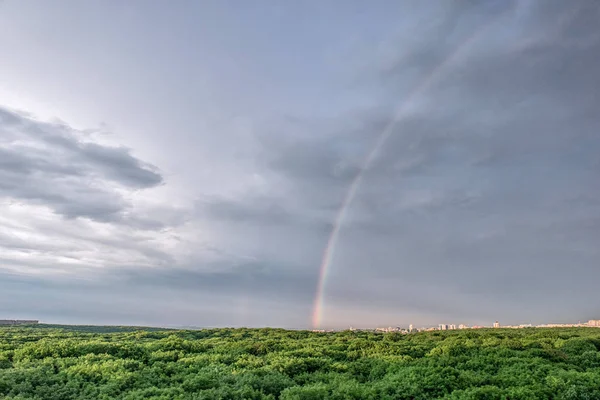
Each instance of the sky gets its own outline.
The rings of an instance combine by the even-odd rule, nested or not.
[[[267,2],[223,1],[5,0],[0,2],[0,319],[35,319],[50,323],[217,327],[226,326],[312,328],[320,281],[323,299],[317,327],[332,328],[409,325],[574,322],[600,317],[598,305],[600,217],[600,3],[594,0],[452,1],[339,1]]]

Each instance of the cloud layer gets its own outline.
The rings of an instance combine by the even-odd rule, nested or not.
[[[107,110],[103,117],[140,135],[119,130],[108,138],[20,111],[23,101],[1,96],[11,107],[0,106],[0,254],[1,294],[15,298],[0,312],[66,321],[198,325],[275,325],[304,328],[309,324],[322,254],[340,206],[382,132],[389,127],[391,133],[367,171],[342,227],[326,285],[324,325],[331,326],[452,322],[488,323],[496,319],[515,322],[570,321],[594,317],[594,285],[599,279],[600,191],[597,182],[600,171],[600,99],[600,36],[597,26],[600,8],[593,0],[572,5],[560,1],[404,3],[401,8],[377,5],[363,11],[360,5],[282,7],[276,19],[219,6],[171,10],[175,25],[154,49],[135,44],[160,42],[153,28],[167,10],[147,9],[135,18],[122,9],[91,10],[93,15],[111,11],[118,17],[108,33],[90,28],[87,39],[104,48],[116,65],[93,64],[104,85],[85,80],[85,89],[98,98],[98,105],[78,106],[76,95],[68,110]],[[36,54],[7,41],[12,61],[1,74],[20,82]],[[29,88],[29,96],[69,99],[72,93]],[[199,26],[185,15],[209,15],[223,24]],[[38,300],[65,308],[61,314],[24,297],[38,287]],[[106,95],[118,81],[126,92],[114,106]],[[78,49],[81,43],[68,34],[55,41]],[[146,36],[118,40],[131,25]],[[53,11],[58,22],[83,10]],[[61,67],[59,56],[70,52],[49,42]],[[63,76],[65,88],[84,84]],[[318,16],[328,23],[322,26],[303,16]],[[91,68],[81,56],[81,71]],[[37,43],[23,32],[25,44]]]
[[[128,207],[126,199],[119,193],[119,189],[130,190],[149,188],[159,185],[163,179],[154,166],[145,164],[131,155],[129,149],[121,147],[111,147],[84,140],[83,134],[65,124],[43,122],[11,110],[0,108],[0,135],[2,142],[0,149],[0,163],[2,174],[0,195],[19,200],[30,201],[50,207],[55,212],[68,218],[84,217],[101,222],[120,220]]]

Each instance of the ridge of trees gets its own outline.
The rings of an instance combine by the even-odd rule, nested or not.
[[[140,328],[31,326],[0,328],[0,399],[233,399],[332,400],[375,399],[600,399],[600,329],[590,328],[512,329],[489,329],[427,332],[406,335],[351,331],[328,333],[274,329],[244,329],[170,330]]]

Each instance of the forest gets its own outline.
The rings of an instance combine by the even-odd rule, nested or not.
[[[600,328],[570,328],[486,329],[425,332],[410,334],[351,331],[328,333],[274,329],[230,329],[176,330],[106,327],[67,327],[38,325],[34,327],[0,327],[0,399],[280,399],[285,400],[336,399],[600,399]]]

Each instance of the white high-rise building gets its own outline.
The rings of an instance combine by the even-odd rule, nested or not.
[[[457,328],[455,324],[451,324],[450,326],[449,324],[449,329],[452,330],[456,330],[456,328]]]
[[[410,324],[409,327],[409,332],[413,332],[414,329],[413,324]]]
[[[493,325],[494,328],[500,328],[500,325],[498,321],[495,321]]]

